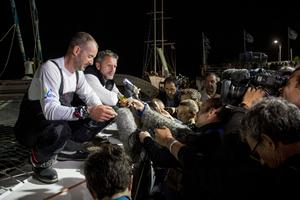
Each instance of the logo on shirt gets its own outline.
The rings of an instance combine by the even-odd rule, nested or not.
[[[53,93],[52,89],[48,89],[50,90],[44,90],[44,98],[54,98],[55,96]]]

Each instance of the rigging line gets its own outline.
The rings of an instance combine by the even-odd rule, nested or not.
[[[16,24],[13,24],[10,28],[0,40],[1,43],[3,40],[8,34],[11,30],[13,28],[15,28]]]
[[[151,59],[151,53],[148,52],[152,50],[151,45],[152,44],[147,42],[147,48],[146,51],[147,51],[146,54],[147,58],[146,56],[147,60],[145,61],[147,61],[147,65],[149,65],[149,61],[150,62],[149,60]],[[150,39],[151,35],[151,29],[152,31],[151,25],[149,25],[148,30],[148,31],[147,41],[150,41],[151,37]],[[149,18],[149,24],[151,24],[151,20]]]
[[[11,53],[11,52],[13,45],[14,39],[16,28],[16,26],[14,26],[15,28],[14,29],[11,43],[10,48],[9,50],[7,59],[3,69],[0,74],[0,76],[1,78],[4,73],[7,67]]]
[[[145,56],[144,65],[144,71],[145,71],[149,70],[147,69],[149,65],[151,57],[152,56],[148,56],[151,55],[151,51],[150,53],[148,52],[152,50],[149,48],[151,47],[150,43],[147,42],[150,41],[151,27],[151,25],[148,27],[148,31],[147,34],[148,32],[147,39]],[[149,24],[151,24],[151,21],[149,18]],[[151,72],[151,69],[150,70]]]

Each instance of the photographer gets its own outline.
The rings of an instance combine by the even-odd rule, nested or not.
[[[230,106],[232,105],[227,105],[231,110],[231,117],[226,124],[224,128],[225,135],[231,134],[235,134],[238,138],[239,137],[240,127],[241,120],[247,110],[252,107],[253,103],[263,98],[266,94],[263,88],[259,87],[261,88],[248,87],[246,93],[244,94],[242,102],[236,107]]]
[[[204,103],[202,109],[197,113],[196,126],[198,127],[193,130],[194,132],[189,134],[184,137],[179,139],[166,127],[155,129],[155,142],[152,140],[151,135],[147,132],[139,132],[139,138],[151,160],[163,167],[169,167],[169,174],[166,179],[166,199],[186,199],[197,196],[206,197],[216,197],[217,194],[213,192],[214,185],[219,181],[203,177],[200,175],[209,171],[209,169],[213,164],[212,159],[214,155],[222,145],[222,141],[223,131],[222,127],[224,118],[221,114],[221,108],[222,106],[219,98],[211,98]],[[137,101],[135,107],[139,110],[144,109]],[[201,186],[201,182],[206,182],[205,187]],[[156,142],[160,145],[159,147]]]
[[[234,134],[238,137],[240,129],[240,122],[242,117],[249,108],[251,108],[252,104],[260,99],[265,96],[279,96],[282,88],[286,84],[287,80],[287,76],[281,71],[266,70],[261,68],[255,69],[227,69],[222,73],[222,77],[221,96],[223,104],[232,110],[231,118],[225,127],[225,134]]]
[[[299,187],[298,183],[300,176],[300,112],[295,105],[282,99],[272,97],[274,98],[266,98],[253,106],[247,113],[242,120],[243,130],[244,130],[243,135],[251,149],[251,156],[263,165],[268,166],[264,172],[263,177],[257,184],[259,184],[264,188],[263,193],[259,194],[261,198],[274,199],[292,199],[299,194],[298,192]]]
[[[173,164],[178,165],[176,160],[168,151],[166,152],[169,156],[170,160],[166,157],[159,163],[149,161],[149,155],[144,152],[138,138],[138,134],[141,129],[152,131],[155,127],[168,126],[176,135],[180,132],[192,132],[189,128],[176,119],[167,117],[151,109],[147,104],[135,99],[131,99],[128,103],[129,108],[120,108],[118,111],[118,115],[116,121],[117,126],[120,133],[120,139],[124,145],[124,147],[131,157],[135,165],[134,169],[133,190],[134,199],[144,199],[155,196],[161,196],[162,193],[160,188],[166,173],[166,167],[172,166]],[[162,149],[160,147],[158,151]]]

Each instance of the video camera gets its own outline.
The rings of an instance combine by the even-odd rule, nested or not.
[[[268,70],[261,68],[255,69],[228,69],[223,72],[221,78],[221,95],[222,103],[231,105],[236,106],[241,103],[244,95],[248,87],[256,87],[260,86],[268,95],[273,96],[279,96],[279,92],[281,87],[282,87],[287,83],[288,77],[283,75],[281,71]]]

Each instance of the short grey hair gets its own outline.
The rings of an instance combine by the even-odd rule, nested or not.
[[[98,45],[96,41],[93,37],[93,36],[88,33],[84,32],[78,32],[76,33],[75,33],[71,40],[69,44],[69,49],[70,49],[78,45],[79,46],[81,46],[87,44],[89,42],[94,42],[96,45],[98,49]]]
[[[98,53],[96,57],[95,61],[100,62],[102,62],[104,58],[104,57],[109,56],[115,58],[117,61],[119,57],[117,54],[110,50],[105,50],[98,52]]]
[[[273,97],[265,98],[254,105],[245,115],[242,120],[242,125],[241,129],[246,131],[241,132],[244,136],[248,135],[256,140],[260,140],[263,133],[267,135],[275,141],[280,141],[285,144],[292,143],[300,141],[300,112],[299,108],[295,105],[281,98]]]

